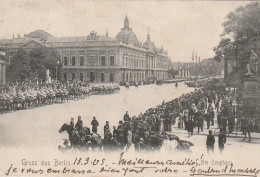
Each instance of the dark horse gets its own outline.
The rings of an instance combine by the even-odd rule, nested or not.
[[[89,138],[87,137],[90,137],[90,129],[86,127],[83,127],[86,135],[86,137],[83,137],[84,141],[82,141],[82,139],[79,134],[78,131],[69,125],[65,123],[64,123],[61,128],[60,127],[59,133],[61,133],[65,131],[69,134],[69,139],[71,143],[72,147],[84,145],[88,140],[92,140]]]
[[[72,127],[69,125],[65,123],[64,123],[61,128],[60,127],[59,133],[61,133],[65,131],[69,134],[69,140],[71,144],[72,148],[73,147],[80,145],[80,137],[77,131],[78,130],[76,130]]]

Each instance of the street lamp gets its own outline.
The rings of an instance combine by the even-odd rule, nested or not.
[[[57,74],[58,66],[60,62],[58,59],[56,66],[56,82],[57,80]]]

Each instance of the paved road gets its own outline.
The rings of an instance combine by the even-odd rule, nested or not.
[[[103,136],[103,127],[106,120],[110,121],[111,130],[113,125],[118,125],[118,121],[121,120],[126,110],[129,111],[130,116],[139,114],[149,108],[160,104],[163,100],[168,101],[180,96],[184,93],[187,93],[193,90],[193,88],[188,88],[184,83],[180,83],[178,89],[172,84],[167,84],[159,86],[155,85],[149,85],[138,87],[130,87],[129,91],[122,87],[120,93],[111,95],[100,95],[92,96],[87,99],[75,101],[70,101],[69,103],[49,105],[44,107],[14,112],[1,115],[0,122],[0,144],[2,148],[7,147],[18,148],[23,147],[27,148],[38,147],[57,148],[58,145],[62,143],[62,139],[68,137],[66,133],[60,135],[58,131],[64,122],[69,123],[71,117],[74,117],[77,121],[77,116],[81,115],[85,126],[89,126],[94,115],[100,123],[98,131]]]

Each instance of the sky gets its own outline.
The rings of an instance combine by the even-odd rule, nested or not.
[[[210,58],[214,56],[213,48],[220,42],[220,35],[223,31],[222,25],[228,13],[240,6],[249,3],[245,1],[153,1],[149,0],[145,1],[112,1],[94,0],[90,1],[82,0],[40,0],[36,1],[28,0],[0,0],[0,39],[5,39],[12,38],[13,34],[17,37],[18,33],[22,36],[38,29],[47,31],[55,37],[76,36],[86,36],[92,31],[96,31],[98,35],[105,35],[107,30],[110,37],[115,37],[117,33],[121,30],[125,16],[128,15],[130,26],[140,42],[145,42],[149,27],[150,31],[151,40],[155,42],[156,47],[163,47],[168,53],[172,61],[191,62],[192,51],[196,50],[198,56],[202,59]]]

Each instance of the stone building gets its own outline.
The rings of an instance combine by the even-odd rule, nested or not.
[[[30,33],[22,38],[17,38],[5,41],[0,41],[0,47],[3,46],[7,49],[9,56],[20,47],[32,49],[34,46],[51,47],[56,49],[60,55],[60,60],[63,65],[62,70],[62,78],[65,80],[77,80],[95,82],[132,82],[167,79],[168,75],[168,65],[170,61],[168,54],[163,48],[157,48],[151,38],[148,30],[147,39],[145,43],[140,42],[130,26],[128,17],[126,15],[124,22],[124,26],[116,36],[116,38],[109,37],[108,33],[103,36],[99,36],[96,32],[92,31],[88,36],[74,37],[54,37],[45,31],[39,30]]]

